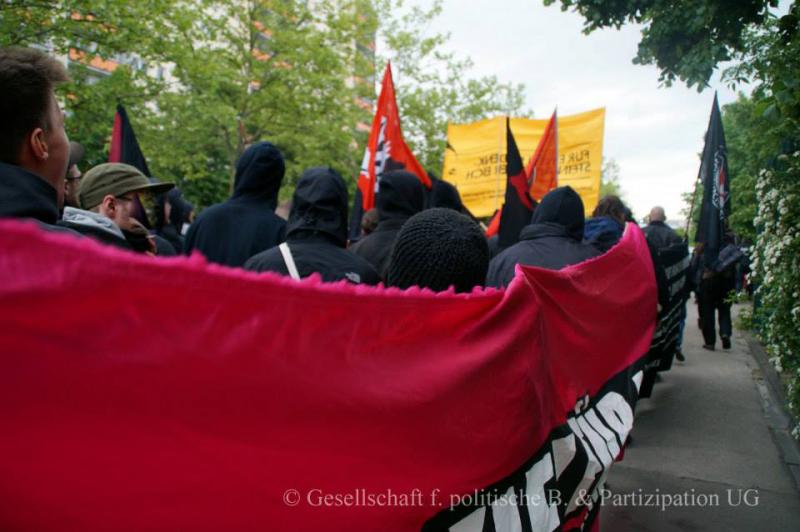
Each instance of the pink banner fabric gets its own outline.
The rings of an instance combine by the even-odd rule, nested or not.
[[[200,256],[156,259],[41,229],[30,223],[0,220],[0,516],[0,530],[140,531],[145,530],[419,530],[434,516],[519,469],[549,441],[554,428],[566,425],[581,398],[595,396],[611,378],[633,365],[647,352],[656,320],[656,291],[653,269],[641,230],[630,224],[619,244],[602,256],[557,272],[521,267],[507,291],[488,289],[462,294],[321,283],[316,277],[299,281],[208,264]],[[581,514],[565,505],[561,517]]]

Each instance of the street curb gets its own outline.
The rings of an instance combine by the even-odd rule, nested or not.
[[[786,408],[787,400],[779,375],[769,361],[768,357],[761,343],[750,331],[738,329],[737,331],[746,342],[750,354],[757,364],[763,378],[760,383],[758,378],[755,382],[762,399],[762,404],[769,429],[775,443],[779,450],[782,459],[791,473],[794,480],[796,489],[800,492],[800,443],[791,436],[791,429],[797,425],[797,421]]]

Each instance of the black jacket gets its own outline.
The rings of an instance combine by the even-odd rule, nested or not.
[[[393,245],[399,231],[406,220],[418,212],[423,210],[425,201],[423,185],[415,175],[405,171],[396,171],[385,174],[380,182],[380,188],[376,198],[376,204],[379,214],[379,223],[374,231],[360,240],[350,248],[352,252],[363,258],[373,266],[383,280],[385,277]]]
[[[502,287],[507,286],[513,277],[516,264],[530,265],[548,269],[557,270],[601,254],[595,247],[582,241],[584,228],[584,208],[580,197],[569,187],[560,187],[547,194],[534,212],[530,224],[523,229],[520,235],[520,242],[503,251],[490,262],[486,286]]]
[[[285,239],[286,223],[274,213],[277,203],[277,198],[285,170],[283,158],[279,150],[269,142],[260,142],[247,149],[237,162],[234,192],[230,199],[220,204],[213,205],[202,212],[191,226],[184,243],[184,252],[190,254],[193,249],[197,249],[210,261],[231,266],[242,266],[249,257],[280,243]]]
[[[57,194],[55,189],[42,178],[20,167],[0,162],[0,218],[26,218],[38,221],[44,229],[78,235],[74,231],[55,225],[60,217],[57,201]]]
[[[679,235],[671,228],[663,222],[659,221],[652,221],[643,230],[648,241],[650,243],[657,249],[662,249],[672,245],[681,243],[683,241]]]
[[[301,178],[294,193],[286,240],[301,278],[318,272],[325,282],[345,280],[355,284],[377,284],[379,280],[377,273],[365,260],[346,250],[348,197],[346,185],[340,175],[330,168],[318,167],[307,170]],[[257,271],[272,271],[288,275],[288,269],[278,246],[254,255],[243,265],[247,269]]]

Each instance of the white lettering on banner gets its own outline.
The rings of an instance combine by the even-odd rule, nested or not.
[[[586,503],[580,495],[587,492],[603,470],[603,465],[589,445],[588,441],[576,419],[573,418],[567,421],[570,427],[583,447],[587,456],[587,463],[580,482],[571,496],[566,513],[568,514],[574,512],[577,508]]]
[[[474,511],[449,529],[459,532],[482,530],[487,507],[491,507],[491,517],[497,531],[515,531],[524,530],[520,516],[521,506],[525,506],[534,531],[553,531],[561,525],[558,510],[559,506],[566,503],[566,516],[583,507],[591,510],[602,501],[602,492],[609,467],[619,454],[633,426],[634,417],[632,407],[620,393],[611,391],[603,395],[592,407],[588,395],[577,399],[573,416],[567,419],[567,424],[573,433],[550,441],[550,450],[526,472],[526,486],[521,498],[514,486]],[[587,457],[583,473],[570,473],[569,479],[561,477],[575,461],[580,452]],[[630,379],[639,391],[643,378],[643,371],[639,371]],[[546,486],[554,479],[559,482],[558,489],[547,491]],[[578,485],[571,485],[573,477]]]
[[[526,487],[527,507],[533,530],[550,532],[558,527],[560,522],[557,506],[551,506],[545,494],[545,486],[553,477],[553,456],[548,452],[544,458],[535,464],[531,469],[526,472]],[[559,501],[555,501],[557,505]]]
[[[512,532],[522,532],[522,525],[519,513],[519,508],[516,504],[517,498],[514,487],[512,485],[504,495],[499,498],[496,502],[492,504],[492,514],[496,530]]]
[[[574,434],[569,434],[568,436],[554,440],[551,444],[555,466],[557,478],[560,478],[567,466],[571,463],[575,456],[577,451],[576,446],[576,439]]]

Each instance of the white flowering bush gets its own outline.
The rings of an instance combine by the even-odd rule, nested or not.
[[[785,376],[790,409],[797,417],[800,412],[800,150],[790,154],[780,155],[774,168],[761,171],[756,186],[758,206],[757,215],[754,221],[758,231],[752,266],[757,288],[756,293],[758,304],[756,314],[759,334],[767,350],[770,360],[778,372]],[[800,436],[800,426],[794,429],[795,438]]]

